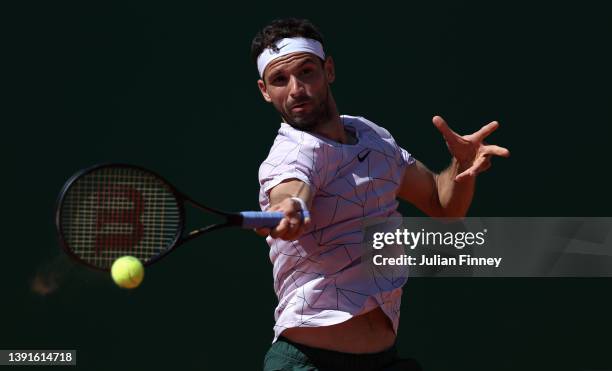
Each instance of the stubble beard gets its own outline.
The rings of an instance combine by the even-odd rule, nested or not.
[[[281,115],[287,124],[298,130],[307,131],[314,131],[319,126],[330,120],[332,115],[331,113],[329,100],[330,96],[330,89],[328,84],[325,98],[307,115],[301,115],[297,117],[292,116],[288,111]]]

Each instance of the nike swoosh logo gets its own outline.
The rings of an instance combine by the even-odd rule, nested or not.
[[[359,161],[359,162],[363,162],[370,153],[372,151],[368,150],[363,156],[360,156],[359,153],[357,157]]]
[[[279,54],[282,48],[283,48],[289,45],[289,43],[286,44],[281,46],[277,46],[277,50],[272,50],[272,52],[276,53],[274,54]]]

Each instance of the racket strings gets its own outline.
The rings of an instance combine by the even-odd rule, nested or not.
[[[67,246],[80,259],[99,268],[108,269],[116,258],[126,255],[132,255],[145,262],[167,250],[174,242],[180,232],[181,224],[181,210],[175,196],[169,187],[157,177],[143,170],[125,167],[104,167],[93,171],[75,180],[64,196],[61,211],[60,221],[63,235]]]

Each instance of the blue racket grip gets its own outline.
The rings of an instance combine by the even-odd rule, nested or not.
[[[240,212],[240,214],[243,217],[242,228],[249,229],[260,228],[264,227],[271,228],[276,227],[284,217],[284,213],[280,212],[270,212],[248,211]],[[303,221],[305,218],[309,218],[309,211],[303,211],[302,213]]]

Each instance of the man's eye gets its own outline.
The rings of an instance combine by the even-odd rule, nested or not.
[[[285,77],[283,76],[277,76],[272,79],[272,83],[277,84],[279,84],[285,82]]]
[[[303,75],[309,75],[314,71],[311,69],[304,69],[302,72]]]

